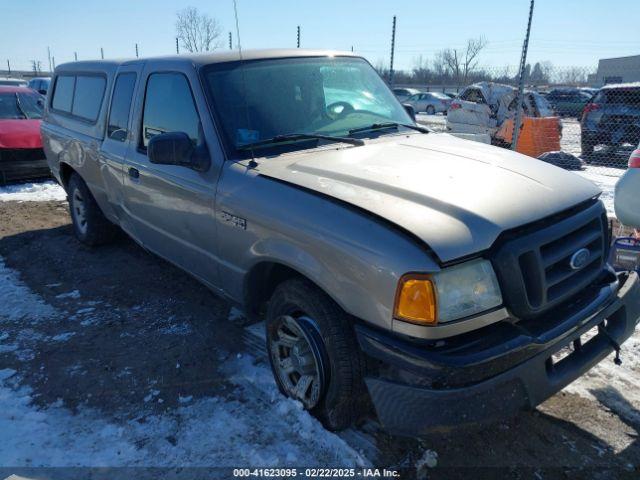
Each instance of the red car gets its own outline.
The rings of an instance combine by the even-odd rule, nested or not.
[[[42,147],[40,127],[44,104],[44,97],[33,90],[25,87],[0,86],[0,184],[5,184],[11,181],[48,177],[50,173]]]

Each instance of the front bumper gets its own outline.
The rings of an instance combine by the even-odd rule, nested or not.
[[[35,149],[0,149],[0,186],[15,181],[19,181],[40,178],[50,177],[51,174],[43,150],[39,148]]]
[[[478,424],[511,416],[522,410],[533,408],[585,373],[614,350],[611,342],[601,330],[586,343],[577,345],[581,336],[595,327],[606,330],[607,335],[620,345],[631,336],[640,318],[640,283],[637,273],[625,273],[608,282],[602,281],[589,301],[577,302],[549,316],[511,324],[503,322],[443,342],[419,345],[361,325],[355,327],[361,348],[373,360],[374,370],[365,380],[380,421],[386,430],[392,433],[413,436],[470,424]],[[557,363],[552,356],[573,343],[574,350]]]

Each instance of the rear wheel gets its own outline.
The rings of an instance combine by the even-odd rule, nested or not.
[[[361,415],[365,392],[362,376],[363,360],[348,315],[323,292],[305,279],[291,279],[277,287],[269,303],[267,314],[267,347],[272,370],[279,388],[284,395],[298,400],[329,429],[338,430],[348,427]]]
[[[426,108],[426,113],[430,115],[434,115],[435,113],[435,107],[431,105],[428,105]]]
[[[92,246],[107,243],[113,239],[117,231],[117,227],[110,222],[103,214],[83,179],[78,174],[73,173],[69,179],[67,187],[67,192],[71,217],[76,237],[83,243]]]

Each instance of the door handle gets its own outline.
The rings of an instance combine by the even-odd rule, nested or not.
[[[130,177],[134,179],[138,179],[140,175],[140,173],[138,169],[131,167],[128,169],[128,173]]]

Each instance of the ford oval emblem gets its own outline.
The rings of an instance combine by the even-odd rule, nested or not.
[[[584,267],[588,262],[592,253],[586,248],[582,248],[577,251],[571,256],[569,264],[573,270],[578,270]]]

